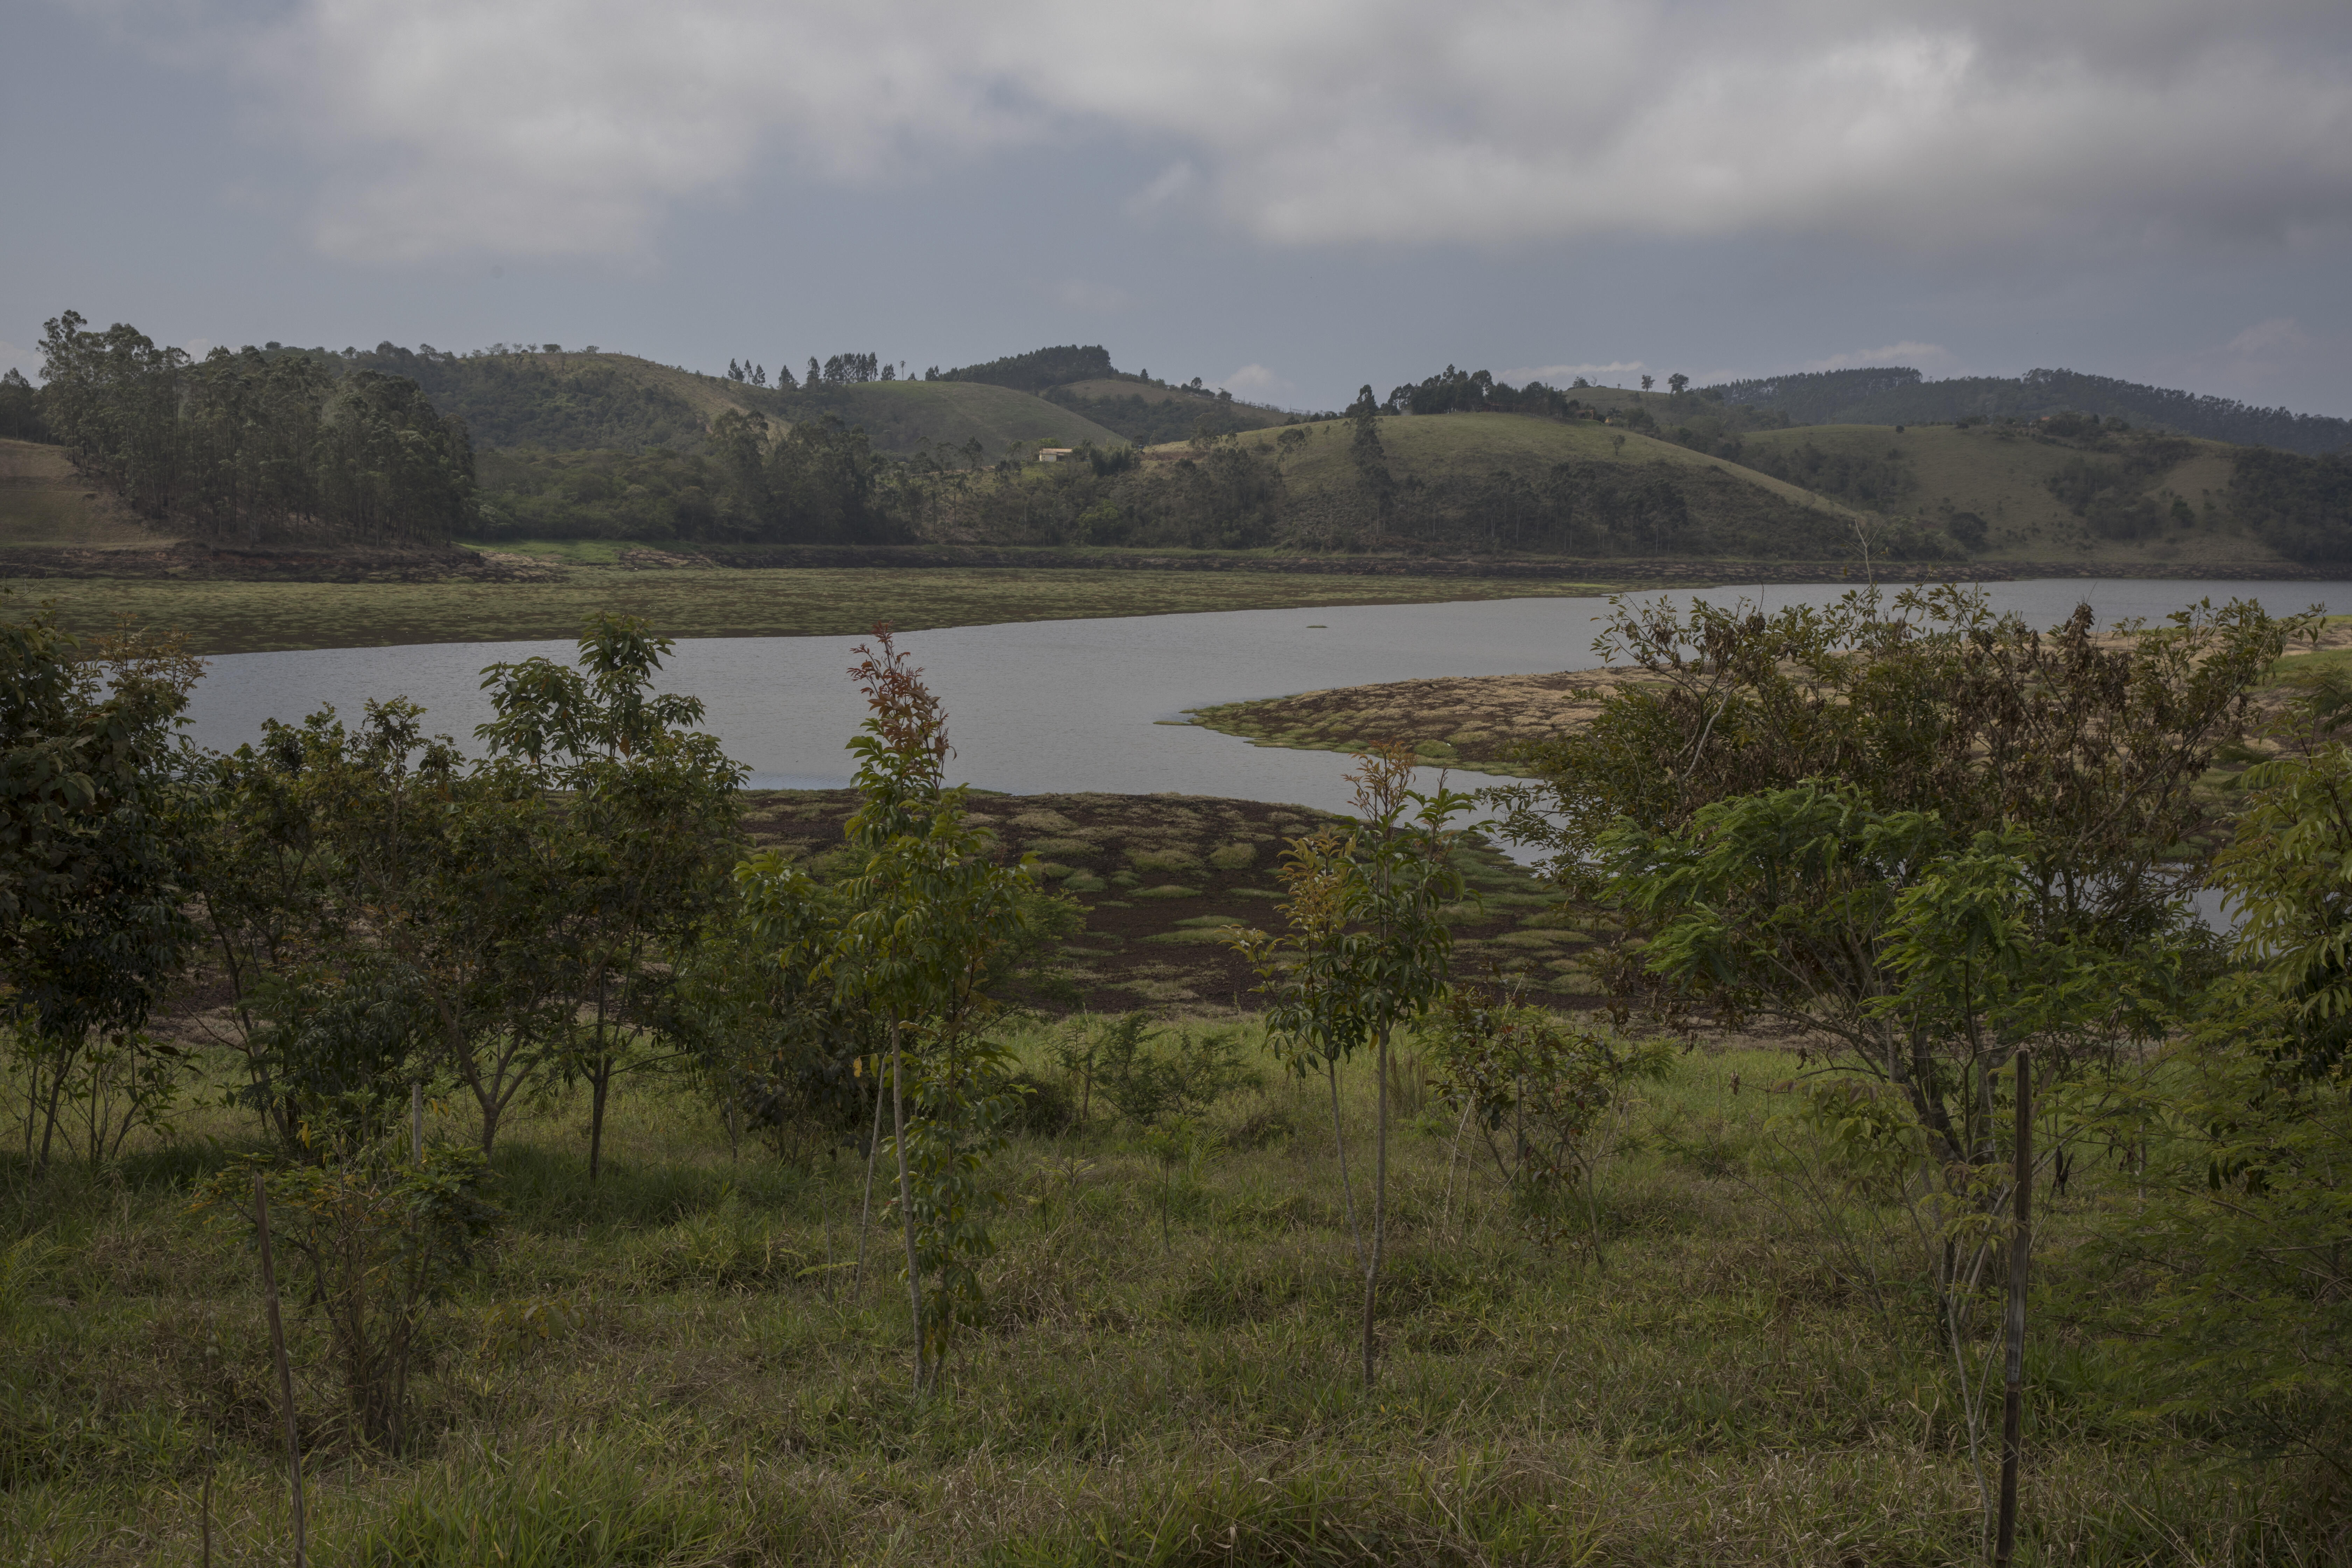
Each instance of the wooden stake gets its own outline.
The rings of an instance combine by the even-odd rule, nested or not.
[[[294,1391],[285,1342],[268,1216],[266,1186],[262,1173],[257,1170],[254,1176],[257,1222],[268,1323],[284,1415],[291,1494],[295,1542],[294,1568],[307,1568],[307,1539],[302,1478]]]
[[[2009,1272],[2005,1329],[2005,1384],[2002,1468],[1995,1562],[2001,1568],[2008,1568],[2014,1552],[2019,1466],[2021,1443],[2022,1361],[2031,1241],[2032,1176],[2032,1092],[2030,1053],[2022,1047],[2016,1052],[2014,1161],[2014,1226]]]

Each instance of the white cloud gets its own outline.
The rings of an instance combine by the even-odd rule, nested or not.
[[[1810,373],[1864,367],[1909,366],[1926,373],[1951,366],[1956,356],[1938,344],[1906,340],[1874,348],[1840,353],[1804,362],[1800,369]]]
[[[1269,243],[1481,242],[1612,233],[1692,237],[1790,230],[1937,247],[2066,232],[2268,237],[2352,221],[2352,34],[2335,7],[2307,0],[1693,0],[1668,7],[1637,1],[1146,0],[1117,6],[1067,0],[871,0],[846,7],[760,0],[293,0],[262,24],[172,24],[202,0],[81,0],[107,16],[145,16],[152,47],[184,57],[204,38],[325,163],[316,237],[331,252],[404,258],[477,249],[525,256],[642,250],[673,201],[730,190],[772,157],[844,183],[889,182],[1020,145],[1120,136],[1172,160],[1129,205],[1139,213],[1182,199]]]
[[[2311,347],[2314,341],[2293,318],[2273,318],[2257,323],[2236,334],[2226,345],[2227,352],[2242,356],[2262,356],[2284,351],[2295,352]]]
[[[1297,393],[1297,384],[1264,364],[1253,363],[1242,367],[1212,384],[1244,400],[1270,401]]]

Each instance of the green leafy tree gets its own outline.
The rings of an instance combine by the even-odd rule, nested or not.
[[[1364,1278],[1361,1352],[1363,1379],[1369,1387],[1375,1376],[1377,1288],[1384,1256],[1391,1033],[1426,1013],[1443,997],[1450,976],[1451,934],[1439,911],[1463,896],[1464,881],[1453,857],[1457,833],[1448,825],[1470,807],[1470,797],[1442,787],[1428,795],[1409,788],[1414,757],[1409,747],[1397,743],[1363,753],[1353,774],[1359,826],[1345,837],[1329,830],[1292,841],[1283,867],[1289,931],[1279,938],[1251,931],[1235,942],[1260,974],[1268,1029],[1301,1069],[1319,1064],[1331,1082],[1336,1137],[1339,1135],[1337,1065],[1367,1045],[1374,1050],[1377,1082],[1376,1164],[1370,1245],[1357,1244]],[[1343,1190],[1347,1185],[1344,1137],[1339,1142]]]
[[[283,1149],[292,1153],[377,1137],[411,1076],[424,1021],[410,977],[368,941],[369,923],[328,813],[356,784],[350,772],[371,767],[364,740],[349,732],[330,708],[295,726],[268,721],[260,742],[209,758],[194,905],[229,995],[215,1039],[235,1055],[246,1080],[232,1096],[255,1111]]]
[[[897,1199],[917,1344],[915,1389],[929,1387],[955,1325],[981,1301],[974,1263],[992,1247],[984,1218],[998,1198],[982,1176],[1015,1102],[1003,1050],[987,1037],[986,1026],[1003,1006],[996,989],[1056,925],[1057,901],[1040,889],[1025,867],[1001,864],[993,841],[967,821],[967,790],[943,784],[949,748],[943,710],[884,626],[851,672],[866,692],[870,715],[853,742],[861,804],[845,828],[856,866],[831,900],[804,870],[772,854],[753,858],[740,874],[754,913],[824,949],[821,968],[842,994],[882,1020],[898,1184]]]
[[[653,681],[672,645],[639,618],[600,612],[590,618],[580,638],[576,669],[541,658],[488,668],[483,679],[498,717],[477,731],[496,756],[516,760],[546,796],[556,866],[546,886],[570,908],[544,924],[562,932],[566,987],[586,1021],[570,1060],[591,1088],[590,1180],[597,1178],[608,1096],[618,1073],[646,1062],[644,1047],[673,1036],[672,980],[719,897],[738,847],[736,795],[744,770],[724,755],[715,737],[691,730],[704,716],[699,699],[656,691]]]
[[[128,634],[101,642],[88,659],[47,608],[0,623],[0,1005],[13,1026],[24,1084],[24,1151],[31,1164],[47,1165],[58,1131],[79,1122],[86,1156],[94,1163],[112,1153],[134,1126],[152,1124],[169,1103],[181,1066],[174,1051],[144,1035],[145,1019],[180,970],[196,932],[184,907],[192,874],[195,784],[173,734],[198,668],[174,643]]]
[[[1381,405],[1369,384],[1361,386],[1357,399],[1346,412],[1351,426],[1350,458],[1376,521],[1378,532],[1388,531],[1395,510],[1396,483],[1387,465],[1378,426]]]
[[[562,1065],[577,1025],[566,960],[581,910],[568,878],[562,825],[535,772],[515,760],[494,757],[469,767],[446,737],[425,738],[422,710],[403,699],[367,704],[362,723],[344,742],[341,763],[323,774],[312,800],[330,837],[339,899],[365,912],[365,955],[395,981],[415,1013],[415,1065],[448,1078],[473,1100],[479,1119],[479,1147],[488,1156],[507,1110]]]
[[[2179,910],[2159,941],[2075,928],[2033,872],[2033,844],[2023,832],[1958,834],[1934,813],[1878,811],[1851,784],[1810,783],[1706,805],[1684,829],[1655,835],[1628,825],[1602,837],[1596,869],[1609,904],[1638,937],[1641,969],[1664,987],[1664,1002],[1702,1007],[1728,1027],[1759,1017],[1798,1026],[1828,1044],[1835,1061],[1898,1092],[1925,1136],[1924,1156],[1962,1186],[1997,1162],[1997,1081],[2019,1046],[2036,1039],[2064,1058],[2098,1058],[2161,1032],[2179,995],[2178,949],[2187,940]]]
[[[70,310],[45,323],[42,409],[79,469],[116,492],[139,515],[220,540],[316,534],[386,545],[446,539],[475,520],[473,449],[463,421],[439,413],[414,379],[352,366],[333,356],[215,349],[199,362],[120,322],[100,333]]]
[[[1747,607],[1622,601],[1594,650],[1637,678],[1610,690],[1591,723],[1524,750],[1538,781],[1499,791],[1512,838],[1552,852],[1554,872],[1570,889],[1586,891],[1599,839],[1623,820],[1653,832],[1679,829],[1710,803],[1790,788],[1809,778],[1843,778],[1877,812],[1933,812],[1957,835],[2023,827],[2034,884],[2072,922],[2150,935],[2166,926],[2171,903],[2200,877],[2193,847],[2223,829],[2222,803],[2200,780],[2255,717],[2254,696],[2298,622],[2276,620],[2250,600],[2190,607],[2155,626],[2128,625],[2103,636],[2086,605],[2047,634],[1990,610],[1979,591],[1939,585],[1883,597],[1858,591],[1828,606],[1794,605],[1768,616]]]
[[[2244,777],[2251,798],[2235,837],[2216,860],[2214,880],[2239,916],[2235,970],[2217,985],[2194,1026],[2168,1047],[2149,1094],[2115,1131],[2146,1149],[2145,1203],[2101,1243],[2111,1263],[2105,1319],[2158,1414],[2189,1419],[2240,1448],[2316,1458],[2342,1480],[2352,1468],[2352,750],[2326,742],[2308,754],[2260,764]]]

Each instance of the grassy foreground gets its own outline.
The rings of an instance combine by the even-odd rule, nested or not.
[[[360,1450],[343,1431],[318,1323],[299,1310],[290,1321],[310,1462],[313,1560],[323,1564],[1186,1563],[1927,1564],[1976,1560],[1979,1503],[1950,1363],[1899,1282],[1875,1299],[1818,1218],[1765,1176],[1789,1055],[1736,1048],[1688,1055],[1631,1110],[1599,1194],[1605,1253],[1528,1239],[1485,1167],[1446,1179],[1451,1120],[1407,1104],[1395,1143],[1381,1384],[1362,1392],[1350,1362],[1359,1289],[1322,1093],[1274,1074],[1213,1113],[1218,1142],[1166,1189],[1126,1129],[1018,1139],[996,1172],[1013,1196],[988,1269],[989,1321],[961,1338],[940,1394],[909,1398],[908,1313],[879,1231],[862,1292],[848,1293],[858,1174],[847,1157],[732,1153],[709,1111],[680,1089],[646,1082],[618,1100],[603,1184],[584,1184],[582,1102],[560,1098],[514,1123],[497,1162],[509,1226],[454,1305],[422,1402],[421,1451],[395,1458]],[[186,1216],[185,1184],[244,1144],[244,1124],[204,1110],[102,1182],[62,1174],[36,1188],[5,1166],[13,1248],[0,1275],[0,1559],[22,1564],[194,1563],[210,1470],[216,1563],[289,1561],[274,1385],[250,1249]],[[2047,1313],[2031,1359],[2026,1563],[2337,1563],[2352,1554],[2328,1492],[2282,1468],[2223,1468],[2182,1431],[2126,1422],[2095,1355]],[[2111,1193],[2095,1172],[2046,1210],[2042,1275],[2063,1295],[2068,1245]],[[1360,1069],[1346,1079],[1349,1140],[1362,1181],[1373,1086]]]
[[[1252,609],[1589,595],[1608,590],[1600,584],[1542,580],[1063,569],[793,569],[589,571],[550,582],[352,583],[55,579],[10,585],[20,602],[57,601],[64,625],[85,635],[108,631],[121,616],[142,625],[184,630],[199,655],[425,643],[571,638],[597,609],[640,616],[672,635],[690,637],[854,636],[887,620],[901,631],[1037,620]]]

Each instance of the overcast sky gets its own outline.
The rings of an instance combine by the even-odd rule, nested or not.
[[[920,369],[1067,342],[1106,343],[1117,363],[1292,406],[1323,407],[1456,363],[1518,379],[1688,373],[1700,379],[1900,362],[1937,376],[2068,368],[2352,416],[2352,4],[2192,0],[0,0],[0,362],[35,371],[41,321],[68,308],[182,344],[591,342],[706,370],[867,350]]]

